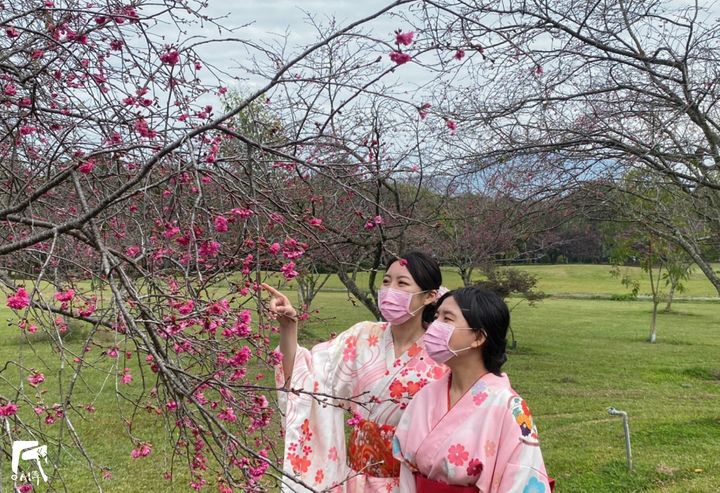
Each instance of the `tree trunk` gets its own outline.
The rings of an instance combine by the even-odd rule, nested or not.
[[[653,299],[653,309],[652,316],[651,320],[650,333],[648,341],[651,343],[656,343],[656,329],[657,309],[659,304],[659,300]]]
[[[381,315],[374,297],[369,295],[361,290],[360,289],[352,278],[350,278],[344,270],[340,269],[338,272],[338,276],[343,284],[353,296],[359,300],[373,315],[377,320],[381,320]]]
[[[459,267],[459,271],[464,287],[468,287],[472,286],[472,277],[473,267],[465,268],[467,267]]]
[[[665,235],[666,238],[674,242],[686,251],[696,264],[709,280],[720,295],[720,276],[714,271],[713,267],[709,261],[707,261],[699,251],[694,243],[692,243],[682,236],[675,236]]]
[[[667,303],[664,309],[664,312],[669,312],[671,311],[671,307],[673,300],[675,291],[677,286],[677,282],[674,282],[671,284],[671,288],[668,294],[668,298]]]

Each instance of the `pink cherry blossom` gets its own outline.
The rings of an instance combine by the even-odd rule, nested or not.
[[[194,304],[193,300],[188,300],[183,303],[177,307],[178,311],[181,315],[186,315],[190,314],[193,310],[194,308]]]
[[[5,405],[0,406],[0,416],[6,417],[15,415],[17,411],[18,407],[16,404],[10,402]]]
[[[177,64],[180,60],[179,52],[174,49],[170,49],[164,53],[160,56],[160,60],[165,64],[173,66]]]
[[[45,381],[45,377],[43,373],[32,373],[34,374],[27,376],[27,380],[31,386],[35,387]]]
[[[8,296],[7,301],[7,307],[18,310],[26,308],[30,305],[30,299],[28,293],[22,286],[16,290],[15,294]]]
[[[151,453],[152,449],[152,445],[146,442],[142,442],[139,446],[131,451],[131,457],[136,459],[142,457],[146,457]]]
[[[397,51],[393,51],[389,56],[391,61],[392,61],[398,65],[404,64],[410,61],[413,58],[409,54]]]
[[[461,60],[463,59],[465,55],[465,51],[462,49],[457,49],[454,54],[453,58],[456,60]]]
[[[228,227],[228,220],[223,215],[219,215],[215,217],[214,222],[215,230],[220,233],[227,232],[229,228]]]
[[[56,292],[54,296],[55,300],[62,302],[66,302],[71,300],[73,299],[75,295],[75,291],[71,288],[70,288],[65,291],[62,291]]]
[[[134,257],[138,256],[142,249],[138,246],[131,246],[126,249],[126,255],[130,257]]]
[[[396,42],[398,45],[402,45],[409,46],[413,41],[414,36],[414,32],[397,32],[396,35]]]
[[[94,160],[90,159],[84,162],[77,168],[79,172],[86,174],[87,174],[91,173],[96,164]]]

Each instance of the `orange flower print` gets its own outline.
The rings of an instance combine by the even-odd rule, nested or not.
[[[492,457],[496,454],[497,446],[495,442],[491,440],[487,440],[484,446],[485,453],[487,457]]]
[[[318,484],[322,483],[322,482],[324,478],[324,474],[323,470],[319,469],[316,473],[315,478],[315,483]]]
[[[452,445],[448,450],[448,458],[451,463],[458,466],[463,466],[465,462],[469,459],[469,453],[465,450],[464,446],[460,444]]]
[[[308,469],[312,462],[305,457],[294,454],[290,453],[292,454],[288,454],[288,457],[292,466],[294,473],[306,473]]]
[[[421,382],[408,381],[406,389],[410,397],[414,396],[423,386]]]
[[[520,425],[521,431],[523,437],[530,435],[533,429],[533,424],[531,416],[523,413],[516,416],[516,422]]]
[[[411,357],[415,356],[415,355],[419,354],[422,349],[420,345],[416,343],[414,343],[408,350],[408,356]]]
[[[400,381],[394,380],[389,387],[390,393],[391,398],[400,398],[407,389]]]

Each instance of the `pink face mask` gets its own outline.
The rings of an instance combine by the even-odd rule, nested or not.
[[[473,330],[472,328],[466,327],[455,327],[454,325],[437,320],[434,320],[428,327],[425,333],[424,340],[425,348],[429,356],[436,362],[442,364],[446,362],[461,352],[472,348],[472,346],[455,350],[449,347],[449,342],[454,330]]]
[[[422,291],[417,293],[410,293],[403,291],[384,287],[379,290],[379,308],[382,315],[391,325],[398,325],[402,324],[414,316],[418,311],[423,309],[424,305],[412,312],[409,310],[412,299],[412,296],[426,292]]]

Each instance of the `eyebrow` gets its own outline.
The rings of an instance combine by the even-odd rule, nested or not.
[[[396,277],[398,278],[397,279],[411,280],[411,278],[409,276],[405,275],[400,275]],[[384,274],[386,275],[382,278],[385,278],[392,277],[388,274]]]

